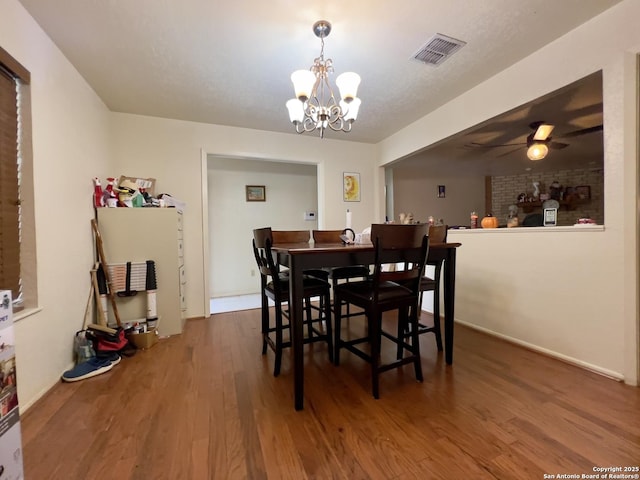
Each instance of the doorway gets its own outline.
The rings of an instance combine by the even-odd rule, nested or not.
[[[210,313],[259,308],[260,279],[251,250],[252,229],[270,225],[273,229],[310,230],[317,228],[318,194],[317,165],[207,155],[207,180],[208,238],[209,254],[208,269]],[[265,195],[257,200],[247,195],[247,186],[258,187]],[[314,212],[313,220],[306,220],[308,212]]]

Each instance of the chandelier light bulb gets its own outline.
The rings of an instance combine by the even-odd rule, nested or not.
[[[304,105],[301,101],[296,98],[294,98],[287,101],[286,106],[288,110],[291,123],[301,123],[304,118]]]
[[[293,83],[296,97],[302,102],[306,101],[311,97],[316,79],[315,74],[309,70],[297,70],[291,74],[291,80]]]
[[[360,76],[356,73],[352,72],[346,72],[339,75],[336,79],[336,85],[338,86],[342,100],[348,103],[352,101],[357,95],[357,90],[361,80]]]
[[[347,121],[352,122],[356,120],[361,102],[360,98],[354,98],[349,104],[344,101],[340,101],[340,106],[343,112],[347,112],[344,115],[344,120]]]

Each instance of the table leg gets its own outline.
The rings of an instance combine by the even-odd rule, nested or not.
[[[304,369],[303,346],[303,280],[302,267],[297,265],[296,257],[292,255],[290,267],[290,298],[289,302],[291,330],[291,340],[293,352],[294,388],[294,402],[296,410],[302,410],[304,405]]]
[[[448,248],[444,267],[444,305],[445,315],[444,324],[445,356],[446,364],[452,365],[453,359],[454,316],[455,292],[456,251],[456,248]]]

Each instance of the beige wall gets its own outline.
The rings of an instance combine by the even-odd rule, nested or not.
[[[482,218],[485,207],[485,177],[434,178],[424,174],[419,168],[413,167],[405,168],[398,166],[393,168],[393,178],[394,220],[399,222],[399,213],[413,212],[415,220],[426,222],[429,216],[433,216],[435,220],[442,219],[446,225],[452,226],[457,225],[468,226],[470,221],[470,213],[475,210]],[[437,198],[438,185],[445,185],[445,198]]]
[[[0,0],[0,45],[31,72],[33,163],[35,191],[34,203],[37,253],[38,303],[41,310],[21,312],[15,325],[19,396],[21,409],[26,409],[60,379],[60,375],[73,364],[73,334],[82,327],[85,307],[89,293],[89,272],[93,264],[93,242],[90,220],[93,216],[92,200],[92,176],[106,177],[110,158],[108,110],[73,67],[16,0]]]
[[[637,184],[638,92],[636,54],[640,51],[640,34],[635,19],[640,18],[640,2],[627,0],[481,84],[382,142],[380,146],[380,167],[579,79],[595,71],[603,70],[605,175],[604,194],[606,229],[600,232],[565,232],[550,230],[528,235],[508,233],[508,228],[491,233],[473,231],[452,233],[448,238],[463,242],[458,263],[457,320],[484,329],[616,375],[635,385],[638,380],[638,323]]]
[[[269,226],[276,230],[311,230],[317,228],[317,220],[305,221],[304,213],[310,211],[317,213],[317,177],[315,165],[208,157],[209,220],[210,282],[210,297],[217,297],[258,293],[261,289],[256,263],[251,253],[252,229]],[[245,202],[245,185],[266,185],[266,202]]]

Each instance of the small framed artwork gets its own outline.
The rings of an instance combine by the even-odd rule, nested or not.
[[[591,198],[590,186],[576,186],[574,189],[574,194],[577,199],[583,200],[587,200]]]
[[[266,201],[266,190],[264,185],[246,185],[246,202],[262,202]]]
[[[446,194],[445,185],[438,185],[438,189],[437,198],[445,198]]]
[[[545,208],[544,211],[543,225],[546,226],[556,226],[557,224],[557,209],[555,208]]]
[[[360,191],[360,174],[352,172],[343,172],[343,201],[348,202],[359,202],[361,198]]]

